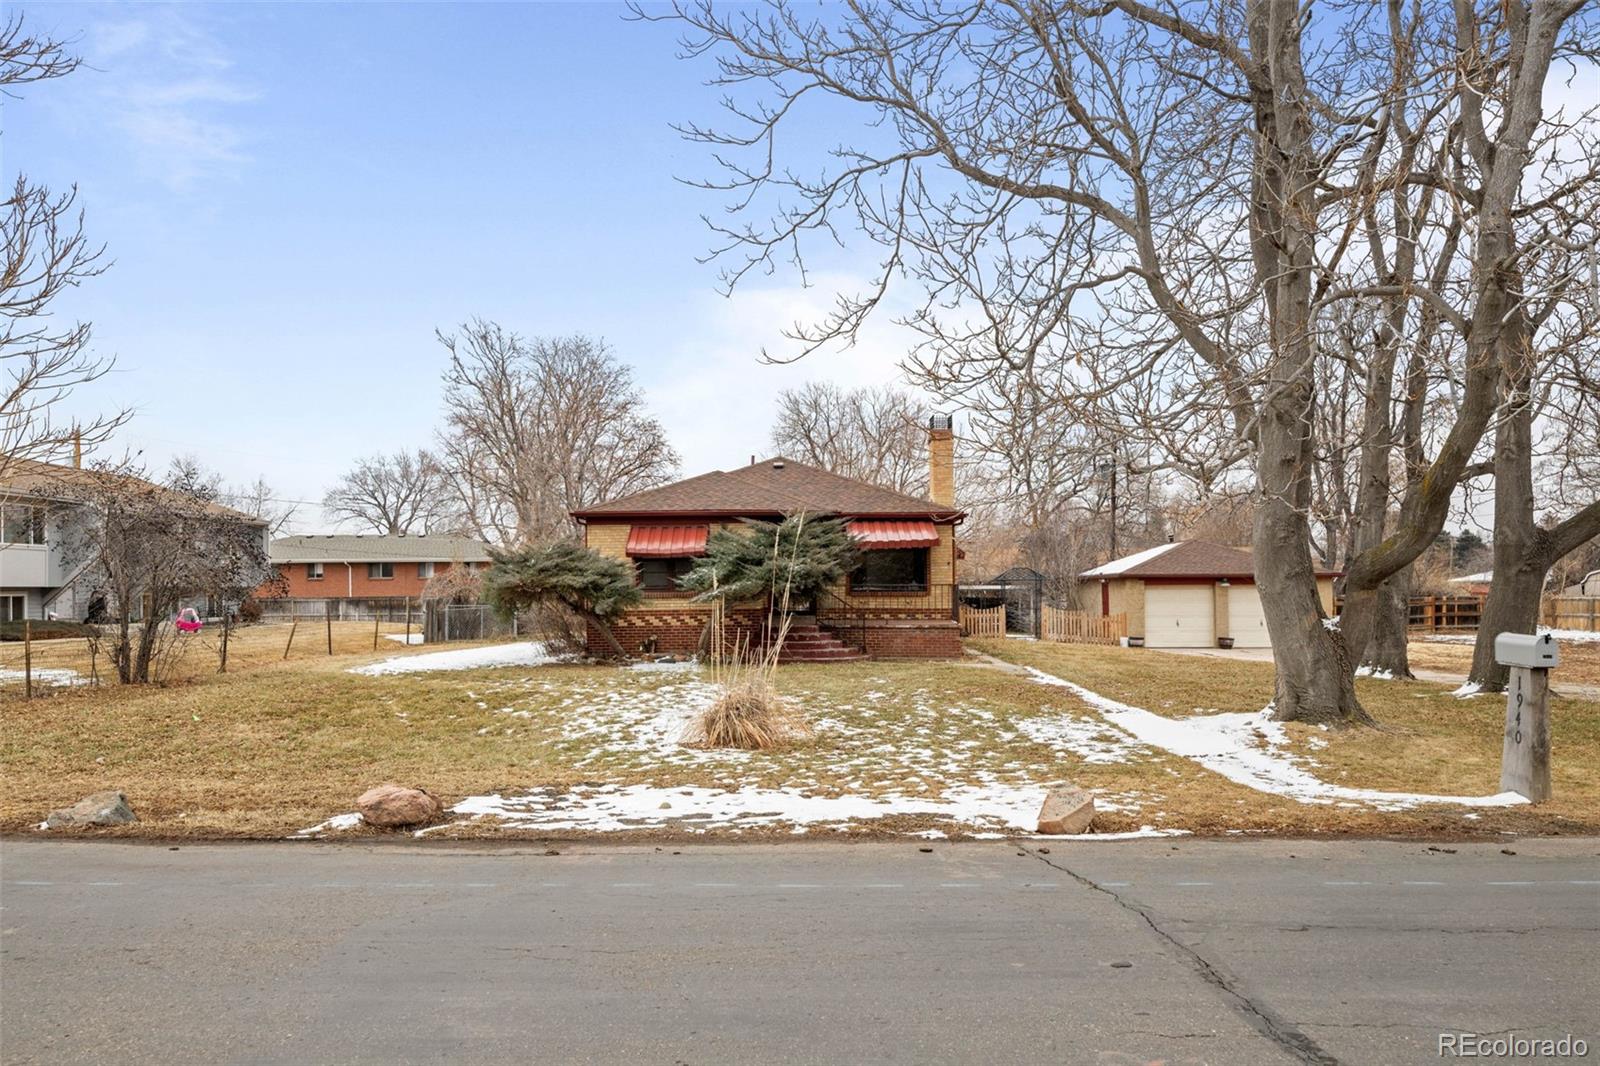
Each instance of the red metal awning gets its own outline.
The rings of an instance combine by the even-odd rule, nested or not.
[[[705,553],[709,525],[696,525],[635,525],[631,527],[626,547],[626,554],[631,557],[677,557],[701,555]]]
[[[939,538],[935,524],[930,521],[850,521],[847,528],[862,550],[873,550],[930,547],[938,544]]]

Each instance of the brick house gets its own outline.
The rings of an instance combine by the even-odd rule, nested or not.
[[[258,594],[259,599],[344,600],[418,598],[429,579],[457,565],[484,567],[492,560],[484,544],[470,538],[453,536],[361,535],[306,535],[275,538],[270,545],[270,557],[282,580],[276,585],[264,587]]]
[[[820,653],[805,658],[849,658],[848,649],[874,657],[947,658],[961,655],[959,624],[954,619],[957,549],[956,528],[965,516],[954,505],[953,437],[948,416],[933,416],[929,431],[930,499],[912,496],[778,456],[729,471],[715,471],[572,512],[590,549],[633,563],[647,600],[612,627],[621,646],[630,653],[695,654],[711,612],[675,585],[703,553],[712,528],[736,526],[744,519],[776,520],[795,512],[843,517],[862,551],[862,563],[854,573],[818,601],[815,620],[798,619],[791,638],[796,649],[810,646]],[[755,634],[768,613],[765,603],[731,606],[729,624]],[[588,644],[598,654],[605,652],[603,637],[591,630]]]

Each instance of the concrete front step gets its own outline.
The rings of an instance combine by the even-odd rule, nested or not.
[[[820,632],[803,635],[798,641],[791,633],[779,655],[779,662],[822,662],[852,660],[866,658],[863,653],[831,636]]]

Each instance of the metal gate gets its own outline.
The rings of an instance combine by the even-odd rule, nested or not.
[[[499,618],[490,606],[477,604],[449,604],[427,603],[424,632],[427,643],[485,640],[517,634],[517,620],[505,621]]]

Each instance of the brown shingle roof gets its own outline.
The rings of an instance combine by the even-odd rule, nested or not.
[[[1081,576],[1085,578],[1254,578],[1253,558],[1249,551],[1205,541],[1191,540],[1164,545],[1113,561],[1085,572]],[[1319,576],[1336,576],[1338,572],[1320,568],[1316,571]]]
[[[857,516],[866,515],[935,517],[947,520],[963,517],[957,509],[778,456],[731,471],[715,471],[572,512],[579,519],[646,514],[683,514],[745,516],[771,515],[801,511]]]
[[[122,486],[131,491],[151,492],[158,499],[167,500],[174,508],[193,507],[198,503],[194,498],[129,474],[89,467],[82,468],[42,462],[20,457],[10,457],[5,460],[5,476],[0,482],[0,495],[9,494],[20,497],[70,502],[81,497],[84,489]],[[210,514],[235,518],[252,525],[265,526],[267,521],[214,502],[199,502],[200,509]]]

